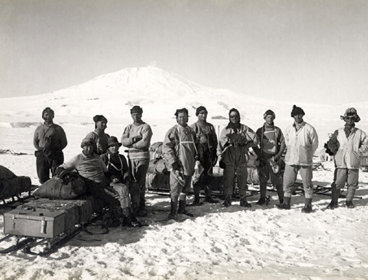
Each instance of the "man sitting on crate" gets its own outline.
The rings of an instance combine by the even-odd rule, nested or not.
[[[89,139],[83,139],[81,144],[82,152],[67,162],[58,167],[56,173],[58,177],[62,178],[68,171],[77,170],[79,174],[84,180],[88,189],[88,192],[98,200],[102,201],[103,205],[109,208],[112,216],[109,226],[117,226],[121,224],[122,214],[119,201],[116,199],[115,192],[109,185],[109,181],[105,174],[108,172],[107,168],[100,156],[94,153],[93,147],[94,143]]]
[[[129,168],[125,156],[119,153],[119,148],[122,144],[118,142],[117,138],[114,136],[109,136],[107,144],[107,152],[101,156],[102,159],[107,167],[109,175],[110,181],[110,185],[113,189],[116,194],[118,200],[122,209],[124,218],[123,225],[131,227],[137,227],[141,225],[133,214],[131,210],[131,199],[129,194],[129,190],[128,186],[129,182]]]

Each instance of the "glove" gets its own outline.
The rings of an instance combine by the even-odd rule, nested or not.
[[[174,176],[181,186],[184,186],[185,182],[183,174],[178,170],[174,170],[173,173]]]
[[[178,163],[179,162],[174,162],[172,165],[172,169],[175,171],[180,169],[180,167]]]

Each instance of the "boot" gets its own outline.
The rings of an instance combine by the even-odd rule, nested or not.
[[[250,208],[251,206],[251,204],[247,202],[247,200],[246,199],[242,199],[241,201],[240,199],[240,206],[243,207]]]
[[[224,203],[223,201],[223,206],[227,207],[231,206],[231,196],[225,196]]]
[[[355,206],[352,201],[348,201],[347,199],[346,203],[346,207],[349,208],[354,208]]]
[[[348,187],[346,198],[346,206],[349,208],[353,208],[355,207],[352,201],[353,201],[353,200],[355,193],[355,188],[351,187]]]
[[[262,205],[266,204],[266,198],[264,197],[260,197],[258,201],[255,203],[258,205]]]
[[[168,216],[168,219],[172,219],[176,220],[177,218],[177,202],[175,202],[171,200],[171,208],[170,212]]]
[[[218,203],[218,200],[212,198],[211,195],[211,190],[209,186],[206,186],[205,191],[205,202],[212,203]]]
[[[191,213],[186,211],[185,206],[186,208],[186,200],[179,200],[179,203],[178,214],[183,214],[188,216],[193,217],[193,213],[192,215]]]
[[[283,203],[281,204],[277,204],[276,206],[278,207],[276,208],[288,210],[290,209],[291,197],[284,197]]]
[[[194,206],[198,206],[202,204],[200,201],[200,198],[199,193],[200,192],[194,194],[194,200],[191,205]]]
[[[302,209],[301,211],[304,213],[311,213],[312,211],[312,207],[311,202],[312,204],[312,199],[310,198],[306,198],[305,201],[305,205]]]
[[[326,208],[326,209],[330,209],[332,210],[338,207],[338,199],[340,195],[340,189],[336,189],[335,185],[334,187],[333,185],[332,188],[331,201]]]

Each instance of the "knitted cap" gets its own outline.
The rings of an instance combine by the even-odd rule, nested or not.
[[[300,115],[300,114],[304,116],[305,114],[304,110],[302,108],[295,105],[293,105],[293,108],[291,112],[291,117],[294,117],[296,115]]]
[[[268,109],[264,114],[263,116],[264,120],[268,115],[272,115],[275,120],[275,116],[276,117],[274,112],[272,110]]]

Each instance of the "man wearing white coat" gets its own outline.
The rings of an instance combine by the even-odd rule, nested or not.
[[[291,114],[294,119],[294,123],[286,129],[284,134],[287,151],[285,158],[286,165],[283,179],[284,199],[283,204],[276,205],[281,209],[290,209],[291,196],[294,184],[296,180],[298,171],[302,178],[303,187],[305,196],[305,205],[301,212],[308,213],[312,212],[312,199],[313,195],[312,174],[312,161],[313,155],[318,146],[318,136],[314,127],[307,123],[303,119],[304,113],[303,109],[294,105]]]

